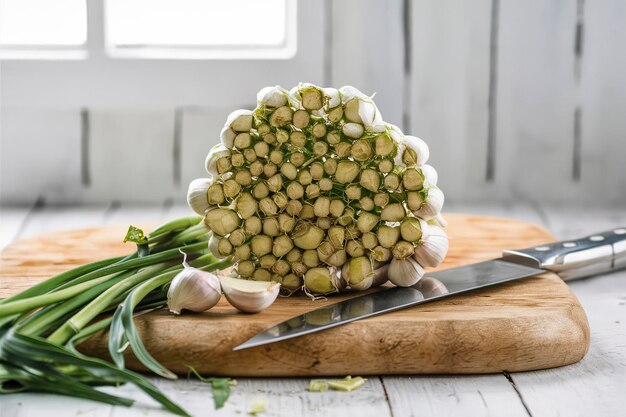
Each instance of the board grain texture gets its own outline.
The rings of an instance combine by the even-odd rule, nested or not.
[[[555,274],[546,273],[539,276],[425,304],[279,343],[236,352],[230,349],[270,326],[317,307],[344,299],[352,295],[329,297],[327,301],[313,301],[303,296],[282,298],[262,313],[251,315],[239,313],[223,300],[207,313],[175,316],[161,310],[137,316],[136,321],[139,332],[148,349],[156,359],[177,373],[186,374],[191,366],[205,374],[239,376],[291,376],[417,374],[455,374],[534,370],[561,366],[577,362],[585,355],[589,347],[589,327],[585,313],[574,294]],[[15,242],[2,252],[0,267],[0,297],[8,296],[54,274],[86,262],[127,253],[133,249],[121,243],[127,226],[57,232]],[[451,214],[447,216],[451,250],[441,269],[498,257],[503,249],[525,247],[554,240],[543,227],[516,220],[482,216]],[[90,354],[106,357],[106,334],[99,334],[82,345],[81,349]],[[130,369],[143,370],[131,353],[126,360]]]

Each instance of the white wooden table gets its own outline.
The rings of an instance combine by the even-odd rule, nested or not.
[[[363,388],[352,393],[336,392],[308,393],[308,379],[240,379],[225,407],[214,412],[210,386],[195,380],[182,379],[175,382],[155,378],[154,382],[171,398],[181,404],[195,416],[246,416],[256,398],[264,398],[267,402],[267,416],[392,416],[511,416],[626,416],[626,271],[571,283],[571,287],[585,307],[591,327],[591,345],[589,353],[580,363],[558,369],[510,374],[464,376],[371,377]],[[56,230],[110,224],[155,222],[189,213],[187,208],[165,204],[159,207],[134,207],[115,203],[104,206],[57,208],[40,205],[23,208],[3,208],[0,212],[0,248],[16,239]],[[626,226],[626,207],[599,209],[529,205],[462,206],[447,204],[447,211],[485,214],[517,218],[545,225],[559,239],[573,238],[617,226]],[[138,400],[134,408],[114,407],[88,401],[41,394],[18,394],[0,397],[0,417],[99,416],[169,416],[132,385],[122,387],[105,389]]]

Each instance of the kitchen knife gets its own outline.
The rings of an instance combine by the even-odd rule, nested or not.
[[[428,273],[413,287],[396,287],[359,296],[314,310],[283,322],[260,333],[232,350],[239,350],[264,345],[320,331],[365,318],[451,296],[457,294],[537,275],[549,271],[555,272],[566,281],[614,271],[626,267],[626,228],[618,228],[579,239],[550,243],[519,250],[505,250],[501,258],[464,266]]]

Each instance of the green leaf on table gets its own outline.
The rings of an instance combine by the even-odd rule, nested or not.
[[[200,381],[211,384],[213,397],[216,410],[217,409],[222,408],[225,403],[229,397],[231,392],[231,386],[236,385],[236,381],[229,378],[222,378],[210,377],[206,378],[201,376],[192,366],[188,366],[190,370],[191,370]]]
[[[143,230],[135,227],[135,226],[130,225],[126,235],[123,241],[125,243],[130,241],[135,243],[140,244],[146,243],[148,239],[147,238],[144,234]]]

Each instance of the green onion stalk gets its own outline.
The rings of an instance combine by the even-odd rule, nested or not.
[[[26,290],[0,301],[0,394],[31,391],[51,393],[89,399],[115,405],[131,406],[132,400],[99,391],[98,386],[133,383],[171,412],[178,415],[189,415],[183,408],[170,400],[143,376],[124,368],[124,349],[130,349],[146,368],[166,378],[176,379],[176,375],[157,362],[146,349],[138,335],[133,319],[135,315],[165,306],[167,302],[167,289],[171,281],[183,268],[183,256],[188,256],[190,266],[207,271],[226,268],[232,263],[230,258],[218,259],[209,252],[208,242],[212,234],[200,217],[192,216],[174,220],[161,225],[145,236],[141,230],[131,226],[124,240],[136,243],[136,250],[130,255],[102,260],[61,273]],[[113,363],[80,353],[79,345],[95,334],[108,330],[109,348]]]

